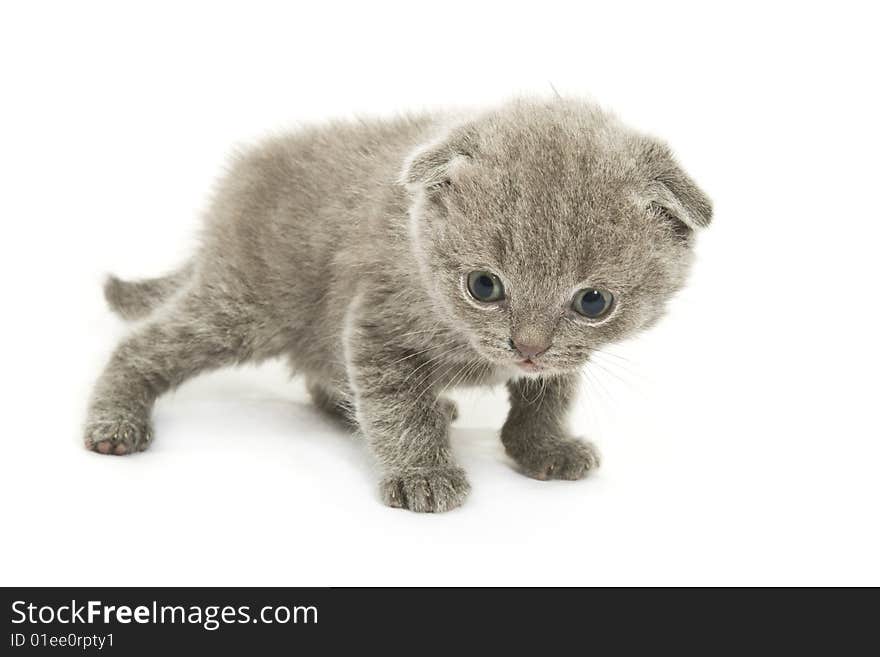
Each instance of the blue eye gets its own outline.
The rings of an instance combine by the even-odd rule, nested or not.
[[[607,314],[613,303],[613,295],[609,292],[592,288],[588,288],[578,292],[575,296],[572,305],[574,310],[585,317],[592,319],[597,319]]]
[[[469,293],[477,300],[481,302],[488,303],[498,301],[505,297],[504,288],[499,278],[490,272],[486,271],[474,271],[469,274],[467,278],[467,285]]]

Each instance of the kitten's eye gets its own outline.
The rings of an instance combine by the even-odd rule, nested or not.
[[[592,288],[588,288],[578,292],[575,296],[572,305],[574,310],[580,314],[591,319],[597,319],[607,314],[613,302],[613,295],[609,292]]]
[[[490,272],[486,271],[474,271],[469,274],[467,278],[467,286],[470,293],[475,299],[481,302],[488,303],[498,301],[505,297],[504,288],[499,278]]]

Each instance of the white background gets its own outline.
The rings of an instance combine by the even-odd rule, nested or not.
[[[721,10],[712,3],[446,3],[419,4],[167,3],[5,3],[0,15],[0,213],[3,299],[0,583],[7,585],[702,584],[879,584],[877,374],[878,129],[876,19],[864,3],[737,3]],[[452,440],[474,488],[465,506],[450,514],[427,516],[384,508],[378,500],[374,464],[362,443],[319,415],[280,363],[218,372],[187,384],[155,407],[156,442],[149,452],[120,459],[84,451],[80,434],[89,387],[126,327],[104,307],[99,282],[108,270],[130,278],[157,275],[189,253],[210,188],[232,146],[298,123],[359,114],[384,115],[427,107],[492,104],[518,93],[551,94],[551,84],[563,95],[591,96],[632,124],[668,139],[691,174],[715,200],[715,223],[702,235],[691,283],[660,327],[615,351],[589,371],[573,426],[599,443],[605,457],[602,469],[582,482],[537,482],[515,473],[496,439],[505,411],[504,391],[466,391]]]

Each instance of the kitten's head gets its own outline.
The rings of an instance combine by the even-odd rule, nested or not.
[[[516,102],[457,127],[410,156],[401,178],[411,195],[410,219],[413,248],[432,301],[444,319],[459,328],[486,359],[533,374],[562,372],[581,366],[593,350],[644,328],[659,319],[668,300],[683,284],[690,265],[695,231],[711,222],[711,202],[681,170],[664,144],[624,127],[612,117],[585,103],[558,100],[550,102]]]

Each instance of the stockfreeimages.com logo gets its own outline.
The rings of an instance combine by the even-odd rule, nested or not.
[[[188,624],[199,625],[206,630],[213,631],[225,624],[261,623],[266,624],[317,624],[318,612],[316,606],[264,606],[254,612],[250,606],[190,605],[160,605],[156,600],[148,605],[111,605],[92,600],[82,603],[72,600],[69,604],[57,605],[37,605],[23,601],[15,601],[12,605],[12,624],[91,624],[96,623],[115,624]]]

